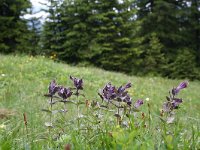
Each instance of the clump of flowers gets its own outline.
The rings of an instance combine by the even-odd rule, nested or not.
[[[165,113],[167,117],[167,118],[166,122],[169,123],[173,123],[173,122],[175,118],[174,114],[175,116],[175,114],[174,110],[178,109],[180,104],[183,102],[182,98],[178,98],[177,96],[179,92],[183,89],[188,87],[189,83],[188,81],[184,81],[182,82],[175,88],[174,88],[170,91],[169,92],[169,96],[166,96],[166,100],[168,101],[164,102],[162,111],[161,115],[163,115],[163,113]]]
[[[132,103],[132,99],[128,93],[127,89],[131,87],[131,83],[127,83],[127,84],[118,88],[114,86],[110,83],[107,83],[103,89],[101,89],[99,93],[98,93],[102,100],[103,101],[107,102],[108,105],[111,104],[115,107],[117,108],[117,113],[115,115],[117,118],[117,124],[120,125],[121,125],[122,119],[122,114],[125,114],[126,116],[130,115],[132,108],[136,109],[143,104],[143,100],[137,100],[133,105]]]
[[[74,87],[65,87],[61,85],[58,85],[55,80],[52,80],[49,85],[48,90],[48,94],[45,94],[46,97],[50,97],[49,103],[50,105],[50,109],[42,109],[42,110],[47,112],[50,113],[50,122],[46,122],[45,125],[48,127],[53,127],[52,119],[52,115],[58,112],[67,112],[67,105],[65,105],[69,102],[74,104],[77,105],[78,113],[78,118],[79,116],[79,107],[80,103],[78,99],[78,96],[81,95],[80,92],[80,90],[83,90],[83,80],[75,77],[70,76],[70,79],[73,81]],[[64,109],[58,110],[53,110],[53,105],[57,103],[57,102],[61,102],[64,103]],[[77,100],[69,100],[71,96],[73,96],[74,94],[77,98]],[[76,91],[73,91],[74,90]]]
[[[106,84],[104,88],[101,90],[100,90],[99,94],[102,99],[103,100],[109,103],[113,103],[114,101],[119,102],[124,102],[128,104],[130,106],[132,103],[131,99],[127,91],[125,90],[131,87],[131,83],[126,84],[125,86],[121,86],[118,88],[117,88],[110,83],[109,83],[107,84]]]
[[[63,137],[67,135],[64,131],[62,124],[63,122],[66,129],[68,124],[72,124],[77,123],[77,128],[75,127],[77,134],[86,134],[88,135],[83,137],[87,138],[88,136],[93,137],[97,134],[103,134],[108,131],[112,134],[113,130],[104,128],[104,124],[105,125],[109,124],[110,128],[114,124],[115,126],[115,118],[117,123],[116,129],[122,129],[125,131],[130,131],[133,129],[139,129],[148,128],[148,132],[150,132],[152,128],[151,121],[152,119],[149,98],[146,98],[148,109],[148,118],[143,111],[140,116],[138,112],[140,107],[144,104],[143,99],[133,100],[129,93],[128,88],[129,90],[132,86],[131,82],[126,84],[118,87],[114,85],[110,82],[106,84],[103,88],[99,90],[98,94],[100,97],[102,102],[101,103],[95,100],[91,101],[85,97],[82,92],[84,83],[82,79],[70,76],[69,78],[72,82],[73,86],[69,87],[57,84],[55,80],[51,81],[48,88],[48,94],[44,95],[50,98],[49,103],[49,109],[42,109],[50,114],[50,121],[44,124],[49,128],[49,134],[51,128],[57,129],[60,131],[62,127],[62,134],[59,133],[57,139],[60,138],[61,140],[63,133]],[[178,97],[178,95],[182,89],[188,87],[189,83],[186,81],[180,83],[177,87],[172,88],[169,92],[169,96],[166,96],[166,100],[163,104],[161,115],[161,120],[168,124],[174,122],[175,118],[175,112],[183,101],[183,99]],[[77,113],[71,116],[71,119],[66,119],[65,116],[71,110],[67,110],[68,103],[72,104],[76,107]],[[54,104],[59,103],[64,104],[64,109],[58,110],[53,109]],[[54,121],[52,116],[56,113],[64,113],[63,118],[59,120],[58,116]],[[79,106],[85,103],[86,110]],[[104,118],[104,110],[106,111],[106,115],[112,115]],[[146,124],[147,119],[150,121]],[[83,98],[86,101],[82,102]],[[140,117],[143,120],[139,120]],[[126,127],[124,129],[120,127]],[[70,98],[74,97],[73,100]],[[83,96],[81,99],[80,96]]]

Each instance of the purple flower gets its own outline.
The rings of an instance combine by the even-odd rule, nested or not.
[[[130,107],[132,103],[131,100],[132,100],[130,96],[128,95],[128,91],[126,91],[126,89],[131,87],[131,83],[128,83],[124,86],[120,86],[118,89],[110,83],[109,83],[107,84],[106,84],[104,88],[101,90],[99,94],[102,99],[108,102],[109,101],[114,100],[120,102],[124,102],[128,104]]]
[[[140,107],[143,103],[143,100],[137,100],[134,105],[135,109],[136,108]]]
[[[131,87],[132,86],[130,82],[125,85],[126,89]]]
[[[165,102],[163,105],[163,111],[166,112],[170,112],[174,110],[172,109],[176,109],[180,106],[178,105],[181,104],[183,102],[182,99],[177,98],[173,98],[173,100],[171,101]]]
[[[116,89],[114,85],[113,87],[111,83],[107,83],[109,84],[105,84],[107,85],[101,90],[99,94],[100,94],[101,98],[106,101],[109,101],[114,99],[115,97],[116,99]]]
[[[172,111],[172,107],[171,102],[164,102],[163,107],[163,111],[166,112],[171,112]]]
[[[172,105],[173,109],[177,109],[180,103],[181,104],[183,102],[182,99],[176,98],[174,98],[172,102]]]
[[[127,94],[125,98],[124,97],[123,101],[126,102],[130,107],[132,103],[132,101],[131,97]]]
[[[117,91],[118,91],[119,94],[125,91],[126,89],[131,87],[131,83],[128,83],[124,86],[120,86]]]
[[[118,93],[117,98],[121,100],[118,101],[129,102],[132,100],[129,94],[127,93],[129,92],[125,92],[121,94],[119,94]]]
[[[49,85],[49,89],[48,87],[49,91],[49,94],[52,96],[58,91],[59,87],[57,85],[55,80],[52,80]]]
[[[165,102],[163,105],[163,110],[166,112],[170,112],[174,110],[172,109],[177,109],[180,103],[181,104],[183,102],[182,99],[178,98],[175,98],[175,97],[180,91],[181,90],[185,88],[189,85],[188,81],[184,81],[180,83],[177,87],[172,89],[172,93],[173,97],[169,96],[171,97],[166,97],[168,102]]]
[[[189,85],[189,82],[187,81],[183,81],[185,82],[181,82],[177,87],[172,89],[172,93],[173,95],[177,95],[179,92],[181,90],[185,88]]]
[[[75,77],[70,76],[70,78],[73,82],[76,89],[78,90],[82,90],[83,88],[83,80],[81,79],[79,79]]]
[[[121,101],[126,102],[130,107],[132,103],[131,100],[132,102],[132,100],[130,96],[128,95],[128,91],[126,91],[126,89],[131,87],[131,83],[128,83],[124,86],[120,86],[117,91],[116,95],[117,95],[119,101]]]
[[[72,91],[68,88],[60,87],[58,91],[58,95],[62,98],[65,99],[69,98],[72,94]]]

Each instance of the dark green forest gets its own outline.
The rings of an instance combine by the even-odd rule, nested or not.
[[[0,52],[4,54],[17,54],[19,53],[31,55],[44,55],[52,58],[58,61],[62,61],[72,65],[87,66],[94,66],[109,70],[126,73],[126,74],[142,76],[161,76],[169,78],[187,78],[193,80],[200,80],[200,0],[105,0],[47,0],[46,7],[46,12],[48,16],[42,25],[39,18],[24,19],[23,15],[31,13],[32,7],[30,0],[0,0]]]

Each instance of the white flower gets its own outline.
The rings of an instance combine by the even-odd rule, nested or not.
[[[150,98],[147,98],[144,100],[149,101],[150,101]]]
[[[6,125],[2,124],[0,125],[0,129],[5,129],[6,127]]]

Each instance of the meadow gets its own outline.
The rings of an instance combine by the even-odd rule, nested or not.
[[[176,110],[176,117],[173,123],[166,123],[160,116],[163,103],[168,95],[170,89],[177,86],[184,80],[173,80],[165,78],[155,77],[143,77],[129,76],[120,73],[105,71],[100,69],[89,67],[75,67],[40,56],[36,57],[28,56],[0,55],[0,149],[4,150],[15,149],[65,149],[99,149],[186,149],[200,149],[200,95],[199,91],[200,87],[200,81],[189,81],[189,86],[179,92],[179,97],[183,98],[183,103],[180,104],[180,108]],[[127,128],[115,123],[116,119],[112,111],[103,110],[87,107],[86,101],[91,103],[94,101],[100,102],[102,101],[98,94],[99,90],[103,88],[109,81],[118,87],[131,81],[132,85],[128,90],[133,102],[141,99],[145,102],[137,113],[136,118],[130,117],[131,123]],[[73,86],[73,82],[69,79],[70,75],[79,78],[83,78],[83,89],[81,92],[85,95],[79,99],[84,103],[80,106],[80,111],[83,115],[80,122],[80,128],[77,130],[76,106],[67,103],[67,113],[57,113],[50,118],[56,123],[54,127],[50,127],[47,123],[49,119],[49,113],[41,110],[48,110],[50,106],[48,100],[50,98],[44,96],[48,91],[49,84],[54,78],[60,85],[69,86]],[[63,104],[55,104],[54,109],[58,109],[63,108]]]

